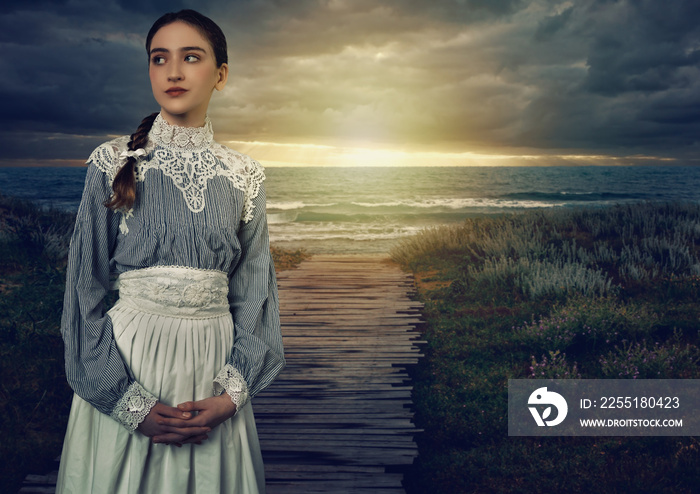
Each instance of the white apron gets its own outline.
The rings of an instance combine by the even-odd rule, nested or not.
[[[153,494],[216,494],[220,493],[253,494],[265,493],[264,470],[251,403],[242,407],[233,418],[213,429],[201,445],[186,444],[179,448],[175,445],[151,444],[150,439],[137,431],[131,434],[118,422],[99,411],[74,394],[61,460],[56,493]],[[224,365],[233,345],[234,327],[227,300],[228,282],[226,274],[218,271],[173,267],[154,267],[124,273],[119,278],[120,299],[108,313],[112,321],[117,348],[136,381],[166,405],[174,406],[185,401],[194,401],[213,396],[213,380]]]

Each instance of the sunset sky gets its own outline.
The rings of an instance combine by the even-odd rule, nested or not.
[[[268,166],[284,164],[339,165],[541,165],[570,164],[700,164],[700,3],[696,0],[531,0],[242,0],[232,1],[64,0],[14,1],[0,6],[0,41],[2,45],[0,165],[81,164],[96,145],[114,136],[132,133],[143,116],[158,109],[150,90],[144,41],[151,23],[164,12],[193,7],[216,20],[228,37],[231,72],[228,87],[213,98],[210,111],[218,141],[250,154]]]

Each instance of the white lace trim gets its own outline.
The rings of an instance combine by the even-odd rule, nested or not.
[[[126,220],[133,217],[133,208],[132,208],[127,211],[120,211],[121,215],[121,218],[119,228],[120,232],[124,235],[128,234],[129,230]]]
[[[152,127],[149,133],[149,139],[160,145],[177,148],[183,150],[193,150],[203,148],[209,146],[213,141],[213,130],[211,122],[207,114],[205,118],[205,124],[201,127],[183,127],[170,124],[159,114],[155,119]]]
[[[117,157],[121,151],[127,149],[127,145],[129,140],[129,136],[122,136],[99,146],[93,151],[87,161],[87,163],[94,163],[98,169],[105,173],[110,184],[112,184],[117,173],[123,164]]]
[[[121,423],[130,433],[134,432],[138,426],[146,417],[157,401],[156,397],[147,391],[138,383],[134,382],[118,402],[110,415],[114,419]]]
[[[139,272],[159,271],[166,270],[172,272],[182,271],[182,270],[194,272],[205,273],[221,273],[226,274],[225,272],[217,269],[211,269],[199,268],[190,266],[178,265],[156,265],[138,269]],[[138,270],[132,270],[128,272],[137,271]]]
[[[225,390],[231,398],[232,402],[236,405],[236,412],[250,400],[247,384],[245,380],[238,370],[230,364],[226,364],[214,380],[213,390],[215,396],[220,396]]]
[[[262,184],[265,179],[264,170],[260,164],[254,160],[250,160],[250,164],[245,165],[244,168],[245,174],[247,178],[245,200],[244,206],[242,211],[241,220],[245,223],[247,223],[253,219],[255,207],[253,201],[258,196]],[[231,179],[231,177],[223,173],[221,174]]]
[[[225,272],[214,270],[191,269],[168,266],[156,266],[148,268],[128,271],[119,275],[118,282],[120,302],[143,311],[168,317],[180,317],[200,319],[214,318],[224,315],[231,316],[228,301],[228,278]]]
[[[235,188],[244,192],[244,202],[240,220],[246,223],[253,219],[254,213],[254,200],[258,195],[265,176],[263,167],[256,161],[245,155],[213,141],[213,134],[208,116],[205,126],[196,128],[171,126],[159,114],[153,125],[146,148],[147,155],[136,163],[136,179],[142,182],[146,181],[146,174],[149,170],[157,169],[172,179],[174,184],[181,192],[188,208],[193,212],[201,212],[205,207],[204,194],[211,179],[217,176],[226,177]],[[127,148],[129,137],[124,136],[104,144],[93,151],[88,161],[93,163],[107,175],[110,185],[124,161],[117,157]],[[123,211],[119,229],[125,236],[129,231],[126,220],[130,217],[127,211]]]

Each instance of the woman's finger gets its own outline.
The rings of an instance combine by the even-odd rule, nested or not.
[[[178,427],[164,425],[160,427],[160,431],[155,436],[166,433],[170,433],[179,434],[185,436],[191,436],[196,435],[205,434],[211,431],[211,428],[207,427]]]
[[[163,406],[158,408],[156,411],[159,415],[167,417],[177,418],[181,419],[186,420],[192,417],[192,412],[183,410],[176,408],[163,405]]]
[[[173,427],[187,428],[192,427],[208,427],[208,424],[206,422],[206,415],[199,414],[192,419],[184,420],[173,418],[166,418],[162,417],[157,420],[158,424],[161,425]]]
[[[160,417],[157,421],[158,425],[169,427],[179,427],[184,428],[193,426],[190,420],[184,420],[177,418],[170,418]],[[198,424],[194,424],[195,426]]]
[[[181,411],[198,411],[205,410],[211,407],[212,403],[212,397],[197,401],[190,401],[181,403],[177,405],[177,409]]]
[[[177,408],[180,413],[186,412],[190,412],[196,410],[195,406],[196,402],[191,401],[187,401],[177,405]]]

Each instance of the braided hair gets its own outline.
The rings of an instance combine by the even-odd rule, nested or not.
[[[105,203],[105,206],[113,210],[126,209],[130,209],[133,205],[136,199],[136,180],[135,171],[136,157],[130,156],[116,175],[113,181],[112,186],[113,193],[109,201]],[[144,118],[134,134],[131,135],[127,146],[129,150],[133,151],[137,149],[144,148],[148,142],[148,135],[155,119],[159,113],[155,112]]]
[[[163,27],[177,21],[183,22],[197,29],[203,37],[207,39],[211,45],[215,56],[217,68],[228,62],[227,45],[224,33],[216,23],[207,17],[191,9],[187,9],[177,12],[164,14],[155,22],[149,31],[146,40],[146,50],[149,57],[152,40],[156,33]],[[132,208],[136,198],[136,177],[135,173],[136,157],[129,157],[114,178],[112,185],[112,194],[109,200],[104,205],[113,210],[127,210]],[[127,147],[132,151],[145,148],[148,142],[148,135],[159,112],[155,112],[142,120],[135,133],[131,135]]]

